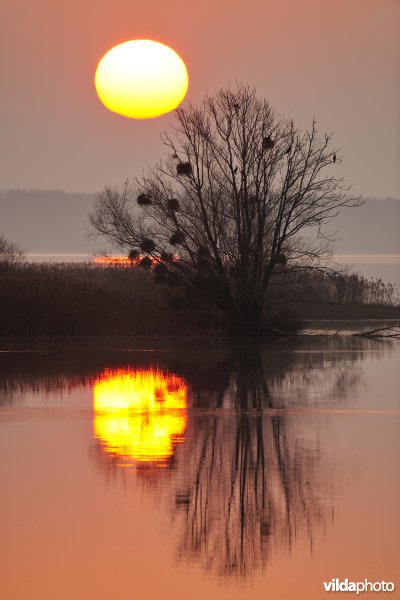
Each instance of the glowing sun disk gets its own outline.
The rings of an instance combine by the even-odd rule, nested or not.
[[[188,74],[185,64],[176,52],[164,44],[149,40],[132,40],[116,46],[104,55],[98,64],[95,76],[95,85],[99,98],[108,109],[124,116],[137,119],[147,119],[157,117],[173,110],[181,103],[186,94],[188,87]]]

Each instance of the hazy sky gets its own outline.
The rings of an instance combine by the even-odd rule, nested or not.
[[[322,131],[333,131],[344,156],[343,172],[356,193],[379,197],[400,197],[400,35],[400,1],[396,0],[206,0],[197,3],[180,0],[112,0],[68,0],[3,0],[0,17],[1,71],[0,188],[34,188],[97,191],[107,184],[116,184],[139,173],[146,161],[154,163],[163,151],[159,133],[173,120],[172,115],[149,121],[134,121],[113,114],[101,105],[94,90],[93,77],[98,60],[111,46],[129,39],[148,38],[164,42],[178,51],[187,64],[191,81],[186,101],[199,102],[205,94],[236,80],[253,83],[260,94],[268,98],[278,111],[294,117],[299,124],[307,126],[315,114]]]

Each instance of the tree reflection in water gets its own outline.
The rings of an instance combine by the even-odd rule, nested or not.
[[[264,348],[209,349],[204,352],[120,353],[82,353],[77,361],[76,353],[55,358],[38,356],[24,364],[7,357],[0,366],[0,385],[9,403],[26,392],[45,395],[50,392],[78,387],[95,389],[106,373],[107,385],[101,389],[103,406],[94,423],[95,442],[90,453],[107,477],[120,478],[127,484],[143,486],[146,494],[160,499],[170,507],[174,529],[179,539],[177,551],[180,559],[199,562],[205,569],[224,575],[249,575],[272,560],[276,552],[290,552],[296,542],[308,540],[311,550],[315,539],[331,521],[333,512],[333,458],[326,453],[320,419],[309,408],[345,407],[347,399],[360,382],[362,360],[371,352],[376,356],[384,356],[386,346],[371,340],[352,338],[328,338],[324,342],[312,340],[277,341]],[[137,410],[119,405],[117,413],[106,403],[121,391],[119,399],[130,404],[134,395],[142,406]],[[147,381],[147,395],[134,389],[141,379]],[[152,381],[142,375],[147,372],[159,373]],[[112,372],[118,373],[119,383],[112,384]]]
[[[307,537],[312,548],[314,533],[324,527],[332,513],[333,493],[332,470],[327,462],[322,460],[318,430],[310,416],[289,415],[281,408],[277,410],[259,353],[234,355],[228,368],[231,374],[227,391],[217,402],[224,406],[225,412],[204,416],[192,416],[186,444],[179,461],[178,484],[174,511],[181,534],[179,557],[200,560],[204,567],[220,574],[248,574],[267,563],[275,551],[290,550],[296,538]]]
[[[144,469],[138,460],[137,471],[143,484],[151,481],[154,495],[168,499],[175,531],[179,537],[178,556],[182,560],[199,562],[207,570],[220,574],[245,576],[266,565],[276,552],[290,552],[296,540],[307,540],[311,551],[316,534],[323,532],[333,517],[333,471],[332,458],[325,454],[319,417],[308,410],[316,407],[343,406],[352,388],[359,383],[360,374],[359,365],[362,356],[353,342],[346,344],[345,351],[335,343],[325,351],[313,354],[298,346],[264,351],[257,350],[232,350],[214,364],[194,363],[179,366],[189,385],[188,417],[184,443],[175,447],[166,471],[156,473],[156,459]],[[110,463],[103,451],[96,457],[110,475],[110,469],[118,472],[116,460]],[[126,484],[128,474],[119,470]]]

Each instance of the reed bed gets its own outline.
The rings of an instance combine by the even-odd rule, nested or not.
[[[27,263],[8,265],[0,263],[0,336],[153,336],[204,333],[220,334],[225,332],[226,321],[223,315],[214,310],[186,304],[184,293],[178,311],[171,300],[179,292],[168,290],[165,286],[156,284],[151,270],[136,268],[108,268],[88,263],[37,264]],[[323,319],[399,318],[397,291],[393,287],[378,280],[369,280],[353,275],[334,280],[325,278],[317,274],[309,274],[298,282],[293,281],[289,288],[277,285],[275,289],[275,296],[266,312],[265,320],[280,328],[291,330],[294,323],[298,327],[302,318]],[[292,293],[295,286],[296,296],[304,297],[305,301],[285,302],[288,292]]]
[[[176,325],[172,323],[173,315],[166,317],[167,306],[162,294],[155,290],[150,274],[136,270],[104,268],[85,264],[24,264],[17,267],[4,270],[0,275],[0,333],[4,335],[34,335],[51,336],[64,335],[77,336],[106,335],[157,335],[174,329]]]

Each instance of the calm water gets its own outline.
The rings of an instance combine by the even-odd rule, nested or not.
[[[198,347],[167,344],[159,341],[144,348],[129,344],[66,348],[61,345],[28,347],[11,345],[0,352],[0,598],[7,600],[149,600],[290,599],[311,600],[327,597],[321,582],[335,578],[357,580],[392,580],[399,587],[389,598],[399,597],[400,531],[400,344],[351,337],[317,338],[273,341],[261,347],[233,348],[203,339]]]

